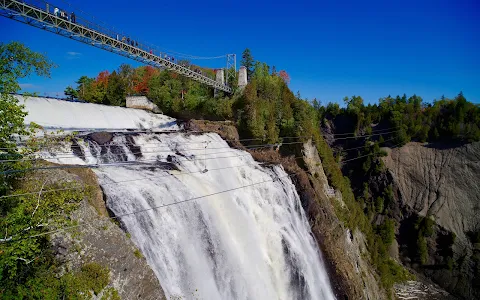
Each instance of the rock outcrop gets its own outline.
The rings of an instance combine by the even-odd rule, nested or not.
[[[456,299],[443,290],[432,284],[427,284],[417,281],[409,281],[399,284],[395,284],[394,288],[398,299],[401,300],[421,299],[424,300],[454,300]]]
[[[315,146],[309,142],[304,144],[303,153],[303,160],[308,171],[308,175],[311,185],[315,192],[315,197],[308,199],[309,201],[307,213],[309,214],[312,230],[326,256],[329,260],[331,271],[336,277],[344,282],[345,295],[349,299],[382,299],[386,298],[385,292],[379,285],[373,268],[365,258],[369,256],[364,236],[360,231],[356,230],[353,232],[343,226],[336,216],[333,205],[333,201],[342,201],[337,190],[334,196],[328,193],[328,180],[323,169],[322,163]]]
[[[410,143],[398,149],[392,149],[384,160],[395,186],[396,216],[401,225],[397,236],[404,262],[431,279],[450,292],[459,296],[469,299],[480,299],[480,248],[471,237],[479,233],[480,227],[480,142],[457,147],[447,148],[437,145],[431,145],[416,143]],[[427,245],[428,254],[425,261],[421,264],[411,259],[408,254],[409,248],[417,248],[416,242],[417,236],[413,234],[416,220],[421,217],[434,221],[432,231],[425,237]]]

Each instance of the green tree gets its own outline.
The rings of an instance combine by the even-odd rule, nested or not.
[[[75,98],[78,98],[78,94],[77,90],[74,89],[70,86],[69,86],[65,89],[64,94],[67,96],[72,100]]]
[[[387,218],[379,227],[378,225],[378,233],[380,236],[384,244],[387,246],[391,245],[395,237],[395,221]]]
[[[382,197],[377,197],[375,201],[375,208],[377,213],[382,213],[384,209],[384,198]]]
[[[428,258],[428,249],[427,242],[424,236],[422,235],[418,235],[417,240],[417,257],[420,263],[424,265],[427,262]]]
[[[83,198],[83,194],[74,189],[74,184],[46,184],[48,180],[46,177],[41,180],[30,180],[27,184],[27,188],[16,191],[26,193],[46,189],[71,189],[58,192],[20,196],[13,199],[14,203],[8,203],[13,200],[8,198],[1,199],[0,204],[0,208],[3,213],[0,223],[0,228],[5,228],[7,234],[2,235],[0,242],[0,281],[8,279],[14,279],[21,275],[18,272],[28,268],[31,261],[36,259],[44,249],[48,247],[46,237],[42,236],[35,238],[24,239],[24,238],[42,233],[48,231],[44,223],[48,221],[49,228],[66,226],[70,224],[68,220],[64,217],[78,207],[78,202]]]
[[[168,86],[164,85],[165,79],[163,75],[164,71],[160,75],[152,77],[149,82],[149,89],[147,97],[156,104],[166,113],[173,113],[173,100]]]
[[[326,116],[331,119],[333,119],[341,113],[341,111],[340,107],[338,103],[335,103],[329,102],[326,109]]]
[[[257,80],[261,80],[265,79],[269,76],[270,76],[267,64],[259,61],[256,61],[254,65],[253,75]]]
[[[392,184],[390,184],[386,189],[384,192],[386,200],[386,206],[394,201],[394,193]]]
[[[378,144],[384,146],[385,139],[384,141],[383,135],[380,135],[378,143],[380,143]]]
[[[363,107],[363,99],[359,96],[352,96],[349,100],[346,96],[344,99],[345,104],[346,103],[347,108],[347,112],[349,112],[355,115],[359,114],[361,110]]]
[[[0,180],[0,196],[11,193],[24,194],[13,198],[0,198],[0,228],[5,230],[0,239],[0,291],[7,299],[24,297],[20,291],[26,288],[25,284],[35,278],[34,274],[41,268],[50,264],[52,257],[48,254],[50,246],[45,235],[38,235],[58,226],[64,226],[70,222],[64,216],[72,211],[84,195],[67,183],[55,185],[47,184],[48,178],[29,178],[29,180],[17,181],[14,188],[13,181],[18,178],[1,175]],[[17,135],[27,135],[31,133],[25,129],[24,118],[26,114],[16,98],[8,93],[16,93],[20,88],[17,80],[33,74],[41,76],[49,76],[53,64],[43,55],[32,51],[20,43],[15,42],[0,45],[0,109],[2,117],[0,121],[0,147],[5,148],[0,155],[1,160],[21,157],[21,153],[16,147],[13,137]],[[1,171],[25,168],[29,163],[1,164]],[[57,192],[47,193],[30,193],[37,190],[65,188]]]
[[[10,198],[0,198],[0,227],[3,231],[0,241],[0,293],[4,299],[62,299],[68,297],[72,299],[82,299],[92,290],[97,294],[108,282],[108,269],[92,264],[85,265],[79,273],[59,278],[51,272],[56,268],[55,259],[51,252],[51,245],[46,234],[46,231],[73,224],[66,216],[77,208],[84,195],[74,183],[65,182],[52,184],[48,175],[35,174],[26,180],[14,177],[0,176],[0,196],[13,193],[17,196]],[[53,64],[43,55],[32,51],[20,43],[14,43],[0,45],[0,131],[0,147],[5,148],[0,154],[0,159],[21,158],[21,155],[31,150],[28,145],[20,152],[16,147],[13,137],[17,135],[30,135],[31,131],[25,129],[24,121],[25,113],[15,97],[11,95],[20,89],[18,80],[33,74],[41,76],[49,76]],[[8,169],[21,171],[31,163],[14,163],[1,164],[0,172]],[[55,192],[43,193],[37,191],[59,189]]]
[[[90,102],[86,99],[91,95],[89,95],[91,88],[92,83],[93,85],[94,79],[86,76],[83,76],[76,81],[77,86],[76,90],[78,95],[80,99]]]
[[[254,59],[249,48],[247,48],[243,51],[242,56],[241,65],[246,67],[247,73],[247,78],[250,79],[254,71]]]
[[[17,80],[25,78],[32,74],[49,77],[50,75],[50,70],[54,65],[44,55],[32,51],[23,44],[17,42],[13,42],[8,44],[0,44],[0,144],[0,148],[5,149],[0,152],[0,160],[11,160],[20,158],[20,154],[15,144],[14,136],[19,135],[25,135],[28,133],[24,124],[24,118],[27,114],[24,110],[24,106],[19,104],[19,100],[10,93],[16,93],[21,89]],[[0,196],[5,195],[11,187],[13,176],[0,175]],[[12,162],[0,163],[0,171],[17,168],[19,165]],[[0,206],[0,213],[3,218],[4,213]]]
[[[50,77],[50,70],[54,65],[42,54],[32,51],[23,44],[16,42],[12,42],[8,44],[0,44],[0,142],[0,148],[12,148],[15,144],[12,138],[14,134],[25,134],[25,129],[23,121],[26,114],[23,110],[23,106],[18,104],[18,100],[9,93],[17,93],[20,89],[18,81],[33,74]]]
[[[109,78],[107,85],[106,94],[107,103],[111,105],[118,106],[126,106],[126,87],[122,78],[118,75],[116,71],[113,71]]]
[[[297,100],[302,100],[300,91],[298,89],[296,95]]]
[[[135,75],[135,70],[131,65],[125,64],[123,64],[118,68],[117,73],[120,77],[121,78],[126,90],[126,95],[131,95],[133,90],[133,83]]]

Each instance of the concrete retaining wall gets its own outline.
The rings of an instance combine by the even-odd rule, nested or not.
[[[129,108],[141,109],[150,111],[154,113],[162,113],[161,111],[156,104],[153,103],[144,96],[133,96],[129,97],[126,97],[126,107]]]

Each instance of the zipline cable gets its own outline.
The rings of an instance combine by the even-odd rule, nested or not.
[[[182,172],[174,174],[169,173],[165,175],[160,176],[146,177],[137,179],[133,179],[111,183],[108,184],[116,184],[126,182],[136,181],[141,180],[153,178],[163,177],[173,175],[180,175],[197,173],[201,173],[204,171],[197,171],[193,172]],[[81,187],[65,188],[59,189],[45,190],[41,192],[43,193],[68,190],[75,189],[82,189],[89,186],[94,187],[98,185],[84,185]],[[23,196],[28,195],[37,194],[41,191],[37,191],[33,192],[18,194],[14,194],[10,195],[2,196],[0,198],[7,198]],[[66,165],[64,166],[58,166],[54,169],[67,169],[86,168],[86,166],[78,165]],[[244,165],[225,167],[223,168],[209,169],[209,171],[220,170],[248,166],[252,164],[244,164]],[[136,165],[149,167],[152,166],[162,167],[155,164],[147,164],[143,163],[139,164],[134,164],[135,160],[130,163],[121,165]],[[294,159],[304,159],[304,155],[291,158]],[[206,160],[202,158],[191,160],[192,161],[201,161]],[[351,148],[349,149],[345,149],[345,151],[352,150],[356,148]],[[361,158],[366,156],[354,158],[356,159]],[[263,164],[262,162],[258,162],[259,164]],[[234,157],[241,157],[239,156],[231,156]],[[245,156],[249,154],[247,154],[240,156]],[[394,146],[398,146],[398,144]]]
[[[289,174],[291,175],[282,176],[271,179],[253,183],[225,190],[212,193],[183,200],[143,209],[131,212],[118,215],[119,216],[109,217],[109,219],[118,219],[123,217],[137,214],[162,208],[176,205],[197,200],[221,194],[253,186],[269,182],[273,182],[277,180],[293,176],[296,174]],[[85,222],[71,226],[65,227],[58,229],[29,236],[17,239],[12,239],[5,242],[16,242],[27,239],[32,238],[38,237],[55,233],[79,227],[93,224]]]
[[[360,156],[350,159],[340,161],[339,163],[342,163],[351,161],[366,157],[377,154],[375,153],[371,153],[364,155]],[[400,143],[395,145],[391,147],[388,148],[394,148],[402,144],[403,143]]]
[[[375,133],[379,133],[385,131],[389,131],[394,129],[398,129],[397,125],[396,127],[384,128],[386,129],[373,130],[371,134]],[[351,133],[345,133],[333,134],[333,136],[341,136],[350,135],[354,135],[357,133],[355,132]],[[364,135],[358,135],[358,137],[362,137]]]
[[[197,131],[189,132],[173,131],[163,132],[141,131],[126,131],[124,132],[109,132],[112,133],[118,133],[135,134],[133,133],[168,134],[182,133],[191,134],[200,133],[205,134],[212,133],[210,132],[205,132]],[[335,138],[335,140],[340,140],[356,138],[363,138],[381,135],[395,133],[401,130],[396,130],[394,131],[378,133],[373,133],[368,135],[354,136],[349,137]],[[223,139],[220,141],[211,141],[214,143],[219,143],[224,141],[231,142],[238,142],[253,141],[264,140],[261,138],[251,138],[247,139]],[[312,136],[287,136],[283,137],[278,137],[278,139],[291,139],[312,138]],[[102,130],[89,132],[86,135],[93,133],[104,133],[109,131]],[[15,149],[15,147],[3,147],[5,148],[0,148],[0,150],[6,150]],[[181,144],[189,144],[193,143],[196,144],[202,142],[185,142]],[[24,143],[17,143],[16,146],[21,146],[26,145],[25,141]],[[107,145],[98,145],[100,146],[107,147],[111,145],[111,144]],[[59,137],[49,137],[49,139],[54,139]],[[138,144],[131,144],[138,147]],[[347,133],[352,135],[356,133],[354,133]],[[62,141],[58,141],[59,144]],[[346,133],[341,135],[346,135]],[[117,145],[122,145],[121,143]],[[81,135],[84,136],[84,134]]]
[[[118,132],[121,133],[125,133],[127,134],[134,133],[169,134],[181,133],[186,134],[195,134],[199,133],[208,134],[213,132],[180,132],[176,131],[168,132],[161,132],[139,131],[134,132]],[[258,141],[265,140],[262,138],[249,138],[247,139],[222,139],[218,141],[212,141],[212,143],[235,142]],[[295,139],[312,138],[311,134],[310,136],[290,136],[278,137],[278,139]],[[183,142],[179,144],[200,144],[205,141],[192,141],[190,142]],[[1,150],[7,150],[16,149],[16,147],[4,147],[0,149]],[[28,145],[24,142],[22,143],[17,143],[16,146],[21,146]],[[109,144],[105,145],[98,145],[106,147],[113,145],[123,145],[121,144]],[[104,133],[107,131],[99,131],[95,132],[89,132],[87,135],[91,133]],[[65,141],[63,139],[55,142],[59,144]],[[55,139],[59,137],[50,137],[47,140]],[[139,146],[141,145],[132,143],[130,145]],[[86,136],[82,134],[80,137]],[[69,137],[67,135],[63,137]],[[155,142],[150,144],[156,144]]]
[[[5,163],[18,162],[53,159],[81,158],[74,154],[67,152],[50,152],[50,154],[72,154],[67,156],[44,156],[33,158],[20,159],[0,160],[0,163]],[[128,152],[124,154],[140,155],[145,154],[153,154],[170,153],[194,151],[205,151],[205,148],[197,148],[193,149],[171,149],[165,150],[161,149],[153,151]],[[245,149],[250,150],[255,150],[264,148],[279,147],[277,146],[288,145],[301,144],[305,142],[290,142],[286,143],[270,144],[244,146]],[[224,153],[229,153],[233,150],[245,150],[243,149],[238,149],[230,147],[219,147],[215,148],[209,148],[206,150],[229,149],[231,151],[215,152],[205,153],[209,155]],[[92,158],[96,159],[95,155],[87,155],[84,153],[85,158]],[[121,144],[113,146],[123,146]],[[136,147],[142,147],[137,145],[136,145]],[[148,148],[153,148],[152,146]],[[111,155],[116,155],[115,153]]]
[[[348,137],[334,138],[335,141],[339,140],[352,139],[356,139],[365,138],[369,137],[382,135],[387,134],[395,133],[400,131],[401,130],[396,130],[394,131],[382,133],[372,134],[369,135],[355,136]]]

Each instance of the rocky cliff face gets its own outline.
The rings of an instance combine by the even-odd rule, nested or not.
[[[426,145],[418,143],[410,143],[403,147],[391,150],[384,160],[396,190],[395,196],[396,202],[393,208],[396,212],[396,217],[400,224],[400,229],[397,236],[403,261],[428,277],[449,291],[464,298],[473,299],[480,299],[480,247],[475,237],[480,229],[480,142],[452,148],[443,148],[439,145]],[[413,257],[411,253],[419,250],[423,238],[425,240],[427,252],[421,263]],[[424,220],[422,224],[427,224],[423,233],[423,237],[419,237],[419,220]]]
[[[364,236],[360,231],[356,230],[352,232],[344,227],[337,217],[334,210],[333,201],[342,201],[341,196],[337,191],[334,195],[328,192],[329,188],[327,179],[319,156],[316,148],[309,142],[304,145],[303,151],[304,161],[307,171],[310,183],[315,193],[315,197],[311,198],[306,198],[313,232],[319,242],[322,249],[330,260],[332,273],[339,279],[344,282],[345,294],[349,299],[383,299],[386,297],[385,292],[379,285],[375,277],[373,268],[365,258],[369,256]]]
[[[72,169],[63,170],[59,169],[45,171],[46,175],[52,182],[74,181],[90,186],[90,194],[81,202],[80,207],[69,217],[81,225],[71,230],[59,231],[51,236],[53,251],[61,264],[61,268],[65,271],[78,270],[83,264],[93,262],[108,268],[110,272],[110,282],[98,297],[99,300],[109,288],[114,288],[122,299],[166,299],[161,286],[153,271],[125,232],[107,216],[107,211],[102,196],[102,192],[97,182],[95,173],[88,169]]]

